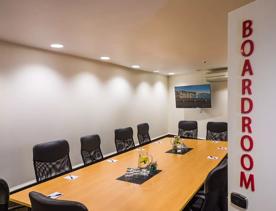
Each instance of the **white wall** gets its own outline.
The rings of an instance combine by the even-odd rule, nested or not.
[[[103,153],[109,153],[115,151],[114,140],[114,128],[132,126],[134,130],[134,136],[136,140],[136,124],[147,121],[150,125],[150,135],[155,137],[167,134],[168,123],[167,114],[168,105],[167,77],[146,72],[129,70],[122,67],[39,50],[0,42],[0,165],[0,176],[8,180],[10,187],[34,179],[34,175],[32,163],[32,149],[33,145],[43,142],[59,139],[66,139],[70,142],[72,165],[81,163],[80,148],[80,136],[97,133],[101,136]]]
[[[276,49],[276,30],[275,26],[276,14],[276,0],[267,0],[265,1],[256,1],[242,8],[230,13],[229,20],[228,46],[229,80],[229,111],[229,140],[229,176],[229,193],[234,192],[241,193],[249,198],[249,211],[276,210],[275,190],[276,188],[276,172],[275,163],[276,157],[275,124],[276,114],[275,110],[276,106],[276,99],[274,95],[276,87],[275,78],[276,80],[276,73],[275,69],[276,65],[275,53]],[[252,88],[253,92],[251,97],[254,101],[254,109],[249,115],[252,119],[252,136],[254,140],[254,148],[250,153],[254,159],[254,167],[249,173],[254,174],[255,180],[255,192],[240,187],[240,171],[242,170],[240,162],[241,154],[243,154],[240,144],[241,132],[241,113],[240,109],[241,91],[241,72],[244,59],[240,53],[240,48],[242,40],[241,30],[242,28],[242,21],[252,18],[253,22],[254,34],[252,38],[255,43],[255,49],[254,53],[250,58],[254,72],[254,76],[251,76],[253,84]],[[229,211],[240,210],[230,203],[229,207]]]
[[[204,72],[197,72],[193,73],[187,73],[182,75],[170,76],[169,79],[169,121],[168,130],[170,134],[178,134],[178,122],[181,120],[198,120],[198,136],[204,138],[206,137],[206,126],[208,121],[223,121],[227,122],[227,105],[228,101],[227,100],[228,96],[227,87],[227,81],[221,82],[215,82],[211,83],[212,95],[212,108],[199,109],[189,108],[176,108],[175,101],[175,93],[174,88],[175,86],[190,85],[204,84],[209,83],[205,81]]]

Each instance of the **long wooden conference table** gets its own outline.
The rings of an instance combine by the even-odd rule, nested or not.
[[[227,142],[214,142],[202,140],[190,140],[186,139],[184,142],[187,146],[194,149],[183,155],[179,155],[166,153],[171,147],[171,138],[165,138],[142,147],[149,152],[158,163],[158,169],[162,170],[160,173],[140,185],[118,180],[116,179],[123,175],[129,167],[137,167],[138,161],[138,150],[134,149],[122,154],[113,157],[118,162],[109,162],[105,160],[72,172],[71,174],[79,177],[74,180],[65,180],[64,175],[15,193],[10,196],[11,201],[30,207],[29,192],[36,191],[48,195],[54,192],[59,192],[63,195],[58,199],[78,201],[85,204],[90,211],[98,210],[102,211],[109,210],[118,210],[122,211],[127,210],[137,210],[141,211],[150,210],[164,210],[168,211],[181,210],[187,204],[200,188],[204,182],[209,172],[216,167],[227,154]],[[215,156],[219,159],[208,159],[208,156]]]

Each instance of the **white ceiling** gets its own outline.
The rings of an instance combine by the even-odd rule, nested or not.
[[[101,56],[111,56],[110,62],[129,67],[133,64],[139,64],[143,70],[151,71],[158,70],[162,73],[174,72],[181,73],[192,70],[226,66],[227,62],[227,13],[253,0],[0,0],[0,39],[40,48],[51,50],[49,46],[52,43],[62,43],[65,47],[59,51],[70,54],[90,58],[97,59]],[[203,64],[204,60],[208,60],[207,64]]]

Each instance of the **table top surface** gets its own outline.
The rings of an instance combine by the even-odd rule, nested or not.
[[[128,167],[137,167],[138,163],[138,148],[113,157],[117,162],[111,163],[106,160],[97,163],[72,172],[71,175],[78,176],[77,180],[68,180],[64,179],[64,175],[40,184],[31,187],[13,194],[9,197],[11,201],[30,207],[29,192],[36,191],[48,195],[54,192],[59,192],[63,195],[58,199],[77,201],[83,203],[90,210],[144,210],[181,210],[190,200],[203,184],[209,172],[217,166],[226,155],[227,151],[221,148],[227,147],[227,142],[214,142],[203,140],[193,140],[185,139],[184,143],[189,147],[194,149],[183,155],[170,154],[165,152],[171,149],[171,138],[165,138],[141,147],[148,151],[158,163],[158,169],[162,170],[160,173],[140,185],[118,180],[116,179],[123,175]],[[209,155],[219,157],[215,160],[211,160],[207,158]]]

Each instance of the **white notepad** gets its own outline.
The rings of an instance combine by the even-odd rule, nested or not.
[[[113,159],[108,159],[107,162],[112,163],[114,163],[118,161],[119,160]]]
[[[225,150],[226,152],[227,148],[228,147],[219,147],[216,149],[221,150]]]
[[[209,155],[207,158],[207,159],[212,160],[217,160],[218,158],[219,157]]]
[[[60,197],[61,196],[63,195],[59,192],[55,192],[48,195],[48,197],[52,199],[56,199]]]
[[[70,180],[74,180],[78,178],[78,176],[72,175],[67,175],[69,176],[65,176],[64,179]]]

